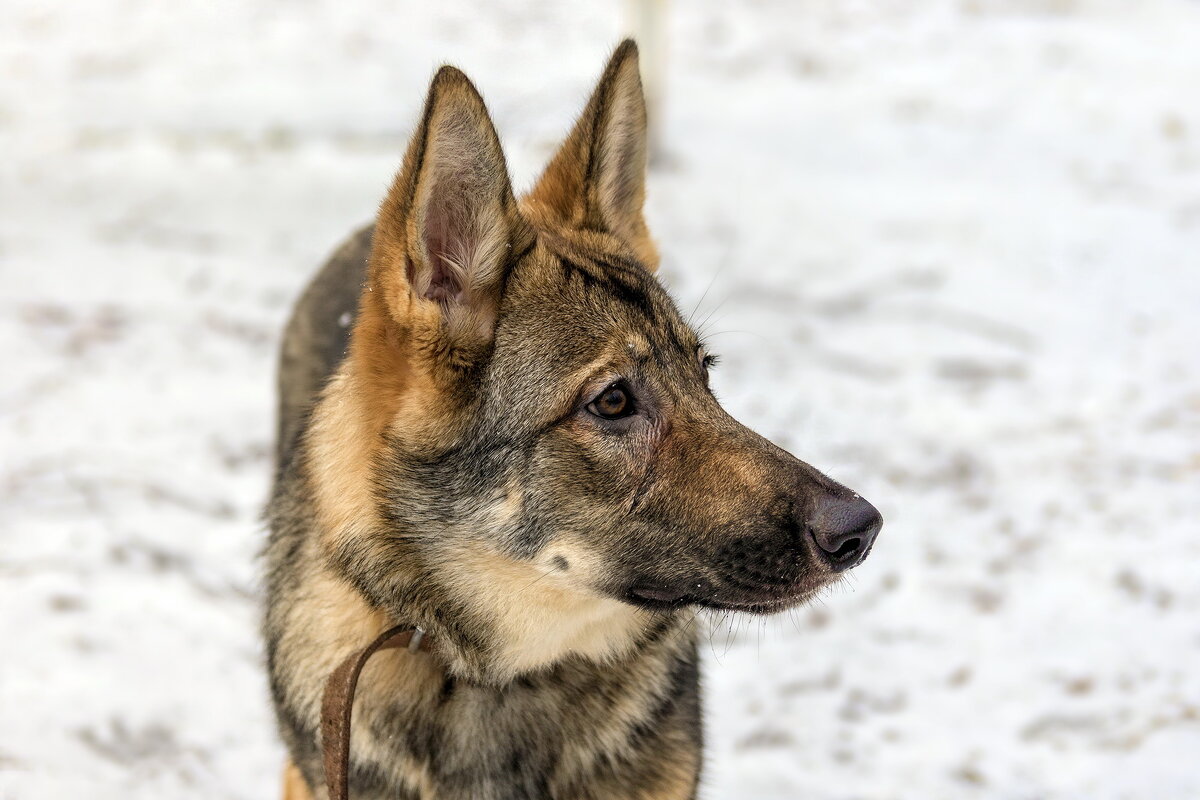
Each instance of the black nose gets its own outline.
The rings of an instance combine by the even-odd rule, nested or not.
[[[809,523],[809,530],[822,556],[834,571],[842,571],[858,565],[867,555],[882,526],[882,517],[874,506],[857,495],[825,495],[817,502],[816,509]]]

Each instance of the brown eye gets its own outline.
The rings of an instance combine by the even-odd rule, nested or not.
[[[633,411],[633,402],[627,390],[619,384],[614,384],[606,389],[588,405],[588,410],[593,414],[605,419],[617,419],[631,415]]]

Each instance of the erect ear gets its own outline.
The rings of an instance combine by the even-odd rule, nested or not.
[[[452,350],[485,344],[491,339],[505,273],[513,254],[527,247],[531,234],[518,212],[500,143],[483,100],[469,79],[460,70],[444,65],[431,83],[421,121],[411,140],[404,163],[380,209],[376,223],[371,261],[371,290],[381,290],[391,316],[404,327],[434,322]]]
[[[647,156],[647,130],[646,107],[638,66],[638,50],[633,40],[627,39],[617,47],[580,118],[526,200],[532,213],[543,214],[566,226],[608,232],[624,240],[650,269],[658,268],[658,255],[643,218]]]

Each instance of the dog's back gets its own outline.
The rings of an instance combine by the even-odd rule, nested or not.
[[[347,239],[328,260],[310,282],[296,304],[284,332],[278,371],[278,418],[276,465],[279,469],[289,461],[308,411],[320,390],[345,356],[361,290],[365,280],[370,253],[373,225],[363,228]]]

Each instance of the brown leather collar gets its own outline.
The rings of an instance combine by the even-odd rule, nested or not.
[[[323,695],[321,713],[321,733],[325,778],[329,800],[348,800],[348,785],[351,715],[354,696],[359,676],[368,659],[380,649],[406,648],[413,652],[429,650],[429,640],[421,628],[409,625],[399,625],[384,632],[370,644],[348,656],[327,679]]]

